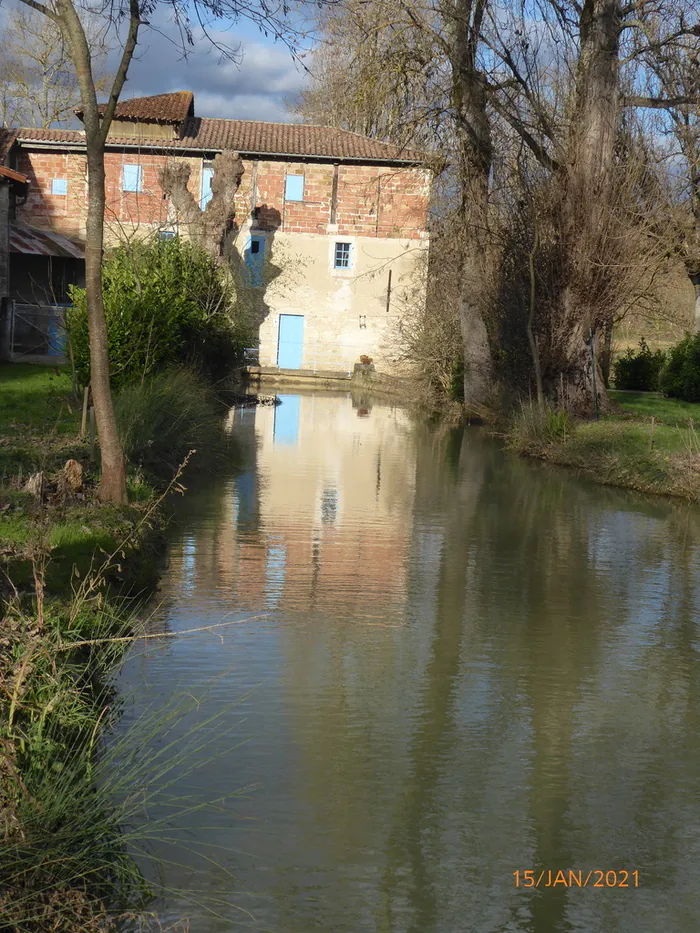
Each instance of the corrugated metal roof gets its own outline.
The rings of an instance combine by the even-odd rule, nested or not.
[[[16,254],[50,256],[79,259],[84,259],[84,251],[80,246],[64,236],[53,231],[39,229],[20,222],[9,224],[9,242],[10,252]]]

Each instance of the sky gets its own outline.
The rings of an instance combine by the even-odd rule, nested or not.
[[[193,47],[188,49],[185,57],[176,31],[165,15],[164,4],[150,17],[154,28],[142,27],[136,57],[132,62],[121,98],[158,94],[181,90],[192,90],[195,95],[195,113],[200,116],[271,121],[289,121],[295,119],[285,106],[285,99],[293,98],[304,82],[304,70],[284,44],[265,37],[252,23],[242,20],[226,31],[213,32],[215,36],[230,46],[240,46],[239,62],[224,60],[199,29]],[[0,47],[5,23],[5,14],[18,0],[0,0]],[[119,50],[115,47],[109,57],[109,64],[116,65]]]
[[[284,44],[265,37],[251,24],[242,23],[230,29],[225,38],[227,44],[240,45],[240,62],[225,60],[200,33],[196,38],[194,46],[184,59],[180,48],[162,34],[152,30],[144,30],[142,43],[130,70],[122,98],[170,92],[180,90],[192,90],[195,95],[195,111],[198,116],[274,121],[293,119],[285,105],[285,100],[294,96],[304,82],[304,70]]]

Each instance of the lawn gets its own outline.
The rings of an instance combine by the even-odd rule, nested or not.
[[[611,390],[609,394],[612,400],[627,413],[641,419],[650,421],[653,416],[655,421],[667,425],[688,428],[691,421],[695,428],[700,426],[700,403],[687,402],[676,399],[665,398],[658,393],[644,392],[632,392]]]
[[[0,434],[5,435],[17,431],[30,433],[77,434],[80,420],[80,403],[72,396],[70,371],[65,367],[55,367],[31,364],[0,363]]]
[[[138,507],[117,507],[100,504],[95,497],[96,465],[91,462],[88,443],[79,438],[81,405],[72,392],[69,368],[27,364],[0,364],[0,559],[14,583],[22,585],[30,579],[29,555],[38,549],[50,552],[49,582],[59,589],[68,584],[74,564],[83,570],[104,551],[111,552],[143,515]],[[49,480],[62,468],[69,458],[82,462],[86,483],[84,496],[68,503],[38,502],[24,487],[27,476],[42,470]],[[131,500],[147,502],[153,498],[153,488],[131,476],[129,480]],[[140,546],[145,529],[133,540],[133,546]]]
[[[573,422],[564,436],[553,437],[544,430],[525,435],[515,427],[511,435],[510,445],[523,454],[571,467],[603,484],[619,486],[646,492],[678,496],[695,501],[700,500],[700,405],[666,398],[656,393],[610,391],[610,395],[617,407],[615,411],[597,421],[593,420]]]

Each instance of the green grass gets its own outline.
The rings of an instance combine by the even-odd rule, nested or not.
[[[80,403],[72,396],[70,371],[65,367],[25,364],[5,363],[0,365],[0,434],[24,430],[31,433],[48,431],[58,434],[77,434],[80,420]]]
[[[598,482],[645,492],[678,496],[692,500],[700,500],[700,406],[668,399],[652,393],[611,392],[611,396],[622,411],[617,411],[597,421],[572,422],[570,431],[564,436],[557,437],[549,431],[547,418],[525,407],[515,419],[508,436],[508,446],[522,454],[573,468]]]
[[[665,425],[688,427],[688,422],[692,421],[695,427],[700,427],[700,403],[687,402],[675,399],[665,398],[658,393],[640,392],[626,392],[611,390],[609,394],[612,400],[624,411],[641,419],[650,420],[653,416],[656,422],[661,422]]]

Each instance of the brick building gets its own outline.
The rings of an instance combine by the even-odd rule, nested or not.
[[[251,312],[259,329],[261,366],[350,372],[362,354],[372,357],[379,371],[396,370],[395,327],[408,288],[415,299],[417,262],[428,247],[427,216],[431,176],[415,157],[391,145],[332,128],[299,124],[281,124],[196,117],[192,92],[179,92],[120,102],[110,131],[105,160],[107,199],[105,216],[108,244],[148,232],[165,237],[185,232],[159,184],[160,169],[171,160],[185,161],[190,168],[189,188],[204,209],[209,200],[215,154],[228,149],[240,152],[245,171],[236,199],[236,230],[230,257],[240,270]],[[84,238],[87,193],[84,136],[82,130],[15,130],[6,163],[29,178],[30,189],[18,218],[35,228],[50,229],[77,242]]]

